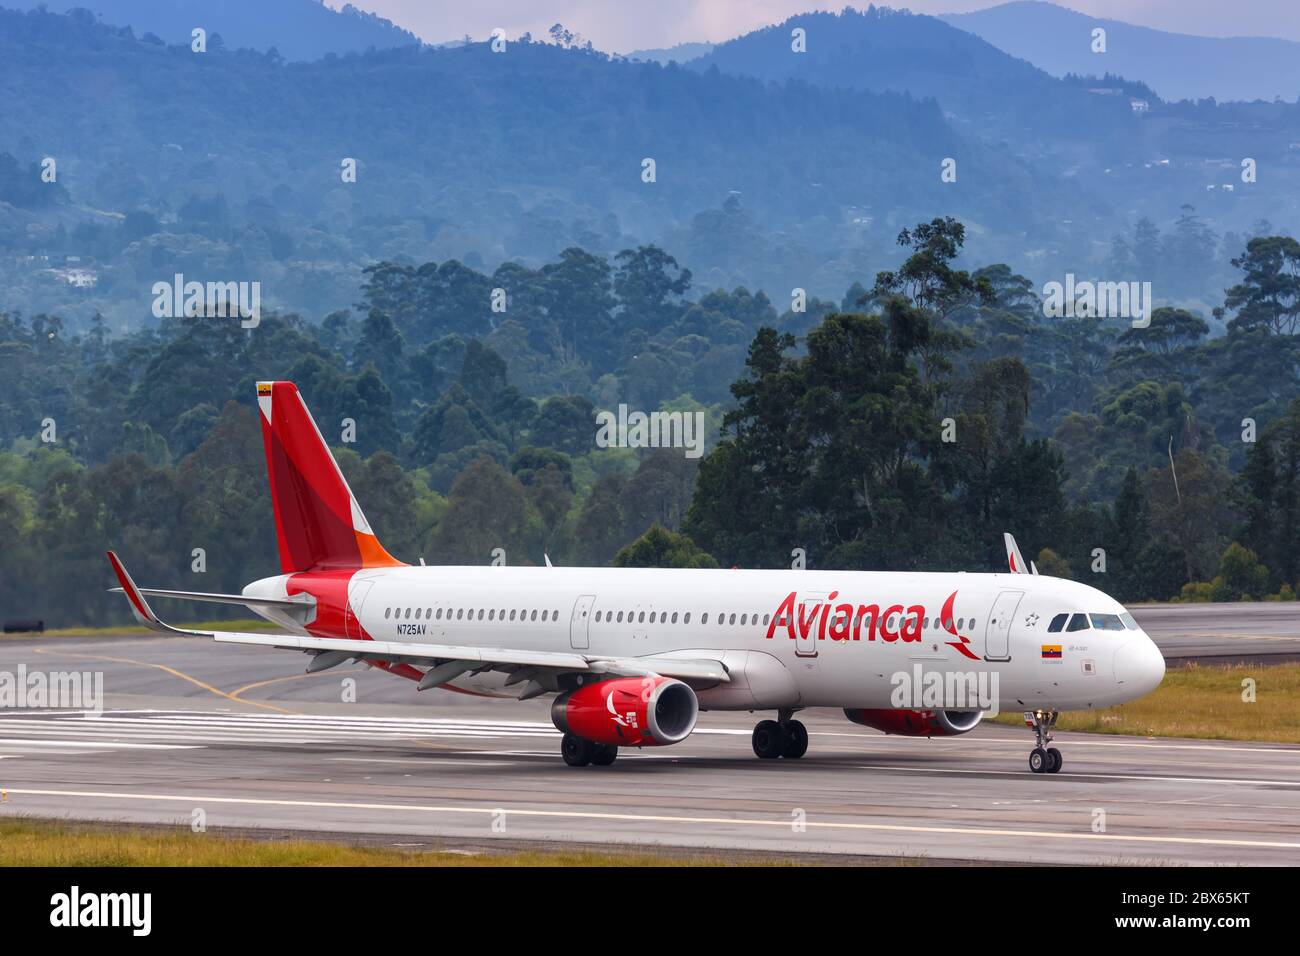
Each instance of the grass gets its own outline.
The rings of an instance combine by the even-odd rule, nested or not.
[[[0,866],[259,866],[393,866],[518,867],[575,866],[594,867],[653,866],[780,865],[789,862],[783,859],[746,858],[739,860],[693,853],[667,854],[596,851],[507,850],[468,853],[434,849],[421,850],[359,846],[270,835],[261,839],[212,833],[193,834],[186,828],[75,824],[29,819],[0,819]]]
[[[1200,665],[1193,663],[1169,669],[1160,687],[1140,700],[1101,710],[1062,712],[1057,725],[1060,730],[1111,734],[1290,743],[1300,743],[1300,664],[1291,663],[1266,666],[1244,665]],[[1243,681],[1254,680],[1255,703],[1245,703]],[[1018,725],[1023,723],[1019,714],[1002,713],[995,722]]]
[[[115,636],[139,634],[148,630],[142,624],[105,627],[76,627],[51,629],[39,634],[35,632],[27,632],[3,635],[10,638],[33,637],[82,637]],[[263,619],[241,619],[239,620],[212,620],[197,622],[168,622],[177,627],[199,630],[254,631],[270,631],[277,630],[278,626]]]

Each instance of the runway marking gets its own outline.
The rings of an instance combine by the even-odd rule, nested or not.
[[[290,681],[321,677],[337,677],[339,673],[346,673],[350,671],[357,671],[366,672],[368,668],[352,667],[336,673],[328,673],[324,671],[319,671],[315,673],[301,673],[263,680],[247,684],[229,693],[230,699],[239,699],[245,692],[269,685]]]
[[[425,766],[432,764],[451,764],[466,765],[478,767],[503,766],[513,766],[515,761],[507,761],[481,760],[473,758],[464,758],[432,756],[420,758],[369,758],[337,757],[329,759],[340,762],[370,763],[387,764],[415,764]]]
[[[525,817],[707,825],[731,825],[791,829],[791,819],[689,816],[603,812],[599,811],[520,809],[497,806],[477,807],[295,800],[186,794],[158,794],[6,788],[8,793],[19,795],[171,802],[192,806],[196,803],[391,812],[412,812],[476,815],[494,815],[502,812]],[[822,821],[804,820],[805,827],[822,829],[927,834],[946,834],[981,837],[996,836],[1056,840],[1284,849],[1300,849],[1300,842],[1271,841],[1202,837],[1155,836],[1084,832],[1058,832],[1039,830]]]
[[[146,749],[169,750],[203,749],[192,745],[168,744],[158,744],[106,741],[54,740],[35,738],[0,738],[0,746],[72,747],[86,747],[120,749]]]
[[[1216,784],[1300,787],[1300,781],[1282,781],[1253,779],[1142,775],[1101,773],[1071,773],[1063,775],[1048,775],[1057,779],[1068,780],[1087,779],[1110,780],[1125,780],[1149,782],[1172,782]],[[921,773],[945,773],[1024,777],[1025,771],[989,770],[962,768],[905,767],[892,765],[859,765],[858,769]]]
[[[191,683],[216,695],[236,702],[264,708],[291,716],[297,712],[260,702],[240,700],[221,690],[197,678],[163,664],[111,656],[68,652],[49,648],[33,648],[34,652],[56,656],[71,657],[75,659],[87,659],[129,664],[158,669]]]
[[[1228,741],[1199,744],[1180,744],[1151,741],[1091,740],[1080,738],[1090,736],[1085,731],[1072,731],[1068,737],[1058,735],[1056,739],[1066,742],[1071,746],[1096,747],[1112,747],[1136,749],[1207,750],[1223,752],[1242,752],[1287,755],[1300,757],[1300,750],[1284,743],[1268,746],[1237,746]],[[955,747],[968,747],[977,745],[1000,746],[1021,748],[1029,745],[1023,741],[985,737],[968,737],[961,740],[954,738],[930,741],[932,745]],[[882,734],[875,736],[835,731],[810,731],[810,736],[842,737],[869,743],[887,740],[902,743],[914,741],[919,738]]]

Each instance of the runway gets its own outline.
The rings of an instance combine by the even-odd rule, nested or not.
[[[1249,662],[1272,663],[1300,660],[1300,602],[1259,602],[1251,603],[1135,605],[1129,608],[1139,623],[1157,644],[1169,663],[1199,659],[1206,662]]]
[[[0,642],[0,669],[99,671],[104,677],[104,713],[0,711],[0,814],[189,825],[200,813],[206,827],[255,827],[383,836],[395,844],[452,846],[528,841],[680,847],[934,860],[1047,863],[1300,864],[1300,748],[1282,745],[1060,734],[1066,769],[1057,777],[1027,773],[1030,732],[986,725],[961,738],[931,740],[890,737],[850,724],[836,710],[801,713],[811,733],[810,752],[800,761],[759,761],[749,749],[753,715],[706,713],[690,739],[669,749],[622,753],[612,768],[569,768],[562,763],[545,701],[486,701],[441,691],[417,695],[409,682],[354,666],[304,676],[302,658],[290,653],[220,646],[188,638],[153,637],[13,639]]]

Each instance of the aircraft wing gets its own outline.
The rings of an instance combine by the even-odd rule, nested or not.
[[[298,650],[315,655],[309,671],[321,670],[350,659],[370,661],[378,660],[431,666],[442,674],[482,669],[521,670],[544,670],[553,673],[588,673],[621,676],[643,676],[652,674],[711,683],[730,682],[728,671],[720,661],[661,657],[652,660],[589,655],[568,651],[546,651],[501,647],[467,646],[406,642],[394,642],[275,633],[205,631],[182,629],[164,623],[153,611],[116,554],[110,550],[107,555],[121,585],[119,589],[127,597],[136,620],[150,629],[179,635],[208,638],[219,642]],[[430,681],[428,687],[444,681]]]

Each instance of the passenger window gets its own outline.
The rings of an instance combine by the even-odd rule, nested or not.
[[[1061,631],[1069,617],[1069,613],[1059,613],[1053,617],[1047,629],[1049,633],[1056,633]]]
[[[656,612],[650,612],[649,621],[651,623],[656,623]]]
[[[742,614],[740,621],[741,625],[745,625],[747,622],[748,614]]]
[[[509,620],[513,622],[516,618],[516,610],[511,608],[509,616]]]
[[[691,617],[691,612],[685,612],[683,620],[684,624],[689,624]]]
[[[530,620],[532,621],[536,621],[538,612],[536,610],[532,610]]]
[[[412,608],[406,608],[404,616],[407,620],[411,619],[412,613]]]
[[[768,625],[770,621],[770,614],[765,614],[762,621],[763,625]]]
[[[419,621],[422,617],[423,612],[423,608],[417,608],[415,614],[415,619]]]
[[[638,623],[644,623],[645,621],[646,613],[643,611],[638,614]]]
[[[1090,629],[1087,615],[1079,613],[1073,614],[1066,629],[1068,633]]]
[[[385,608],[385,619],[389,619],[391,616],[392,608]]]
[[[703,612],[701,619],[701,624],[708,624],[708,612]],[[686,619],[689,624],[689,612]]]
[[[736,622],[736,613],[730,614],[729,623],[734,626]]]
[[[598,610],[595,615],[595,620],[598,624],[602,619],[602,612]]]

